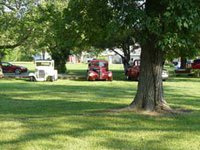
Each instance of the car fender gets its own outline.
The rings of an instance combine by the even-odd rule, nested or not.
[[[29,73],[29,75],[27,76],[31,77],[32,76],[36,78],[36,77],[35,73]]]

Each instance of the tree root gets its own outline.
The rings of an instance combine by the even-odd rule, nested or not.
[[[166,103],[160,103],[160,104],[156,106],[154,110],[150,111],[151,110],[146,110],[142,108],[139,108],[135,105],[130,105],[126,107],[113,109],[109,109],[104,111],[105,112],[114,113],[129,112],[133,112],[142,114],[153,115],[171,114],[175,114],[173,115],[187,113],[191,112],[191,110],[177,109],[173,109]]]

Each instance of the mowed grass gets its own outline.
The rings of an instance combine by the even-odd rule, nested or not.
[[[108,109],[125,107],[130,104],[136,92],[137,82],[131,81],[132,82],[125,81],[121,65],[113,65],[109,67],[114,71],[114,81],[108,82],[98,81],[94,82],[70,80],[59,80],[55,82],[31,82],[24,80],[6,79],[0,80],[0,150],[85,150],[170,150],[198,150],[200,146],[200,94],[199,90],[200,84],[200,79],[196,78],[177,78],[173,77],[164,83],[165,97],[171,107],[178,109],[188,110],[186,113],[173,115],[168,114],[160,115],[148,115],[132,112],[113,113],[104,111]],[[69,74],[84,74],[87,68],[87,64],[67,64]]]

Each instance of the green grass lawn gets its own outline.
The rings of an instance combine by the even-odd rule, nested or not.
[[[94,82],[70,80],[59,80],[55,82],[31,82],[24,80],[6,79],[0,80],[0,150],[92,150],[170,150],[198,150],[200,146],[200,94],[199,90],[200,84],[200,79],[196,78],[177,78],[173,77],[164,83],[165,97],[171,107],[180,109],[189,110],[189,113],[174,115],[147,115],[133,112],[113,113],[104,112],[104,110],[112,108],[118,108],[126,106],[130,104],[136,92],[137,82],[133,82],[124,81],[123,73],[121,65],[113,65],[109,67],[114,71],[114,82],[108,82],[98,81]],[[68,72],[72,74],[84,73],[88,65],[82,64],[67,64]]]

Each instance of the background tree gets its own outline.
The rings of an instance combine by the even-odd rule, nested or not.
[[[67,9],[68,5],[68,0],[63,1],[59,0],[57,1],[48,1],[41,3],[38,7],[38,11],[39,15],[37,33],[36,37],[38,42],[37,44],[39,45],[40,49],[44,49],[48,51],[51,55],[55,62],[56,69],[58,69],[58,72],[62,73],[66,73],[66,67],[65,65],[71,50],[78,45],[81,40],[81,37],[73,24],[74,22],[69,21],[69,10]],[[39,38],[40,40],[37,39]]]
[[[0,38],[2,39],[0,45],[1,55],[4,55],[10,53],[5,50],[13,49],[20,46],[20,49],[25,49],[30,52],[40,52],[47,51],[51,54],[53,59],[55,60],[55,64],[58,71],[63,73],[66,72],[66,68],[65,64],[71,49],[76,46],[74,45],[80,41],[82,41],[77,37],[79,36],[76,31],[71,25],[74,22],[68,22],[67,8],[68,6],[68,0],[63,1],[63,0],[52,1],[50,0],[46,1],[36,0],[24,0],[20,1],[10,0],[4,0],[0,2],[1,10],[1,17],[0,15],[1,22],[1,26],[0,33],[2,33]]]
[[[132,14],[138,13],[138,10],[132,8],[139,4],[134,1],[130,0],[124,1],[93,1],[95,0],[89,1],[83,1],[75,0],[69,2],[69,8],[71,12],[71,19],[76,22],[76,26],[77,26],[80,33],[84,35],[84,42],[95,47],[103,49],[108,48],[113,51],[120,55],[123,61],[125,71],[129,65],[130,58],[131,48],[130,46],[134,46],[136,41],[135,38],[135,31],[133,27],[137,19],[132,17]],[[115,51],[115,47],[123,49],[123,55]]]
[[[35,0],[23,0],[19,1],[11,0],[1,0],[0,3],[0,54],[1,58],[6,54],[6,50],[11,49],[13,49],[24,44],[30,36],[34,29],[32,26],[34,19],[33,13],[34,9],[32,8],[37,5],[37,1]]]

